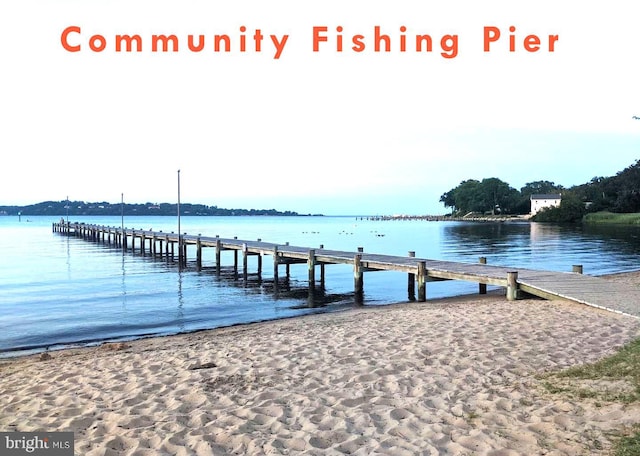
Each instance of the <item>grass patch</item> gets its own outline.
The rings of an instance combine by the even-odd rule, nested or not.
[[[622,347],[617,353],[592,364],[577,366],[570,368],[555,374],[559,378],[569,378],[585,380],[606,380],[610,382],[628,382],[632,388],[632,394],[623,401],[626,402],[634,402],[640,400],[640,338],[639,338]]]
[[[592,224],[609,224],[632,225],[640,225],[640,213],[613,213],[605,211],[592,213],[586,215],[583,220],[585,223]]]
[[[636,339],[623,347],[613,355],[591,364],[572,367],[559,372],[545,374],[540,377],[544,380],[542,384],[547,391],[553,394],[560,394],[583,399],[587,398],[605,402],[620,402],[626,404],[640,402],[640,339]],[[613,456],[640,456],[640,425],[629,431],[629,435],[614,436]]]
[[[640,339],[636,339],[623,347],[615,354],[595,363],[572,367],[562,371],[542,376],[547,380],[542,384],[550,393],[564,393],[583,398],[592,398],[609,402],[617,402],[630,403],[640,401]]]
[[[613,456],[640,456],[640,432],[637,427],[632,433],[632,435],[620,437],[614,444],[613,449]]]

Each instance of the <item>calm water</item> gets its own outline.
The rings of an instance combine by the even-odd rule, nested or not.
[[[326,266],[326,294],[317,300],[318,307],[308,308],[306,282],[306,265],[292,265],[290,291],[272,292],[272,262],[266,259],[262,284],[253,277],[247,285],[226,274],[219,278],[215,276],[215,249],[204,249],[204,270],[197,272],[193,263],[180,273],[175,265],[164,260],[128,253],[123,256],[121,250],[52,233],[51,225],[58,217],[24,217],[20,223],[16,217],[0,217],[0,356],[113,340],[176,333],[311,313],[343,310],[354,306],[352,269],[345,265]],[[403,255],[412,249],[418,257],[474,262],[484,255],[490,264],[506,266],[570,271],[573,264],[583,264],[585,273],[600,274],[640,269],[640,229],[627,227],[571,227],[523,223],[501,224],[407,221],[370,221],[347,217],[182,217],[182,231],[191,234],[252,239],[296,245],[354,251],[361,246],[368,252]],[[406,274],[392,272],[365,273],[365,305],[379,305],[407,300]],[[429,299],[478,291],[477,284],[458,282],[434,282],[426,286]],[[172,231],[177,231],[176,217],[129,217],[124,220],[127,227]],[[120,217],[72,217],[71,221],[121,226]],[[223,267],[233,265],[233,253],[222,252]],[[249,272],[256,272],[256,257],[250,257]],[[189,250],[190,259],[195,260],[195,250]]]

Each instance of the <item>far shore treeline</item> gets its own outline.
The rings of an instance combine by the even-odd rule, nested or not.
[[[0,214],[11,215],[40,216],[98,216],[118,216],[122,214],[129,216],[168,216],[177,215],[177,204],[167,203],[147,203],[141,204],[97,202],[91,203],[80,201],[63,201],[49,201],[23,206],[0,206]],[[180,203],[180,215],[207,216],[294,216],[305,215],[290,211],[281,212],[274,209],[228,209],[200,204]]]
[[[463,181],[456,187],[443,194],[439,201],[452,210],[453,215],[462,216],[469,213],[522,215],[530,213],[530,197],[534,194],[562,194],[561,207],[545,208],[532,219],[536,221],[561,222],[574,222],[582,220],[588,213],[607,212],[622,214],[640,212],[640,159],[633,164],[611,177],[594,177],[587,183],[567,188],[545,180],[529,182],[518,191],[505,182],[497,178],[487,178],[480,181],[472,179]]]

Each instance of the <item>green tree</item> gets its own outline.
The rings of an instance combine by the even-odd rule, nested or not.
[[[563,187],[550,181],[542,180],[527,183],[521,188],[520,192],[523,197],[529,198],[533,194],[551,194],[560,193],[563,189]]]
[[[596,211],[607,210],[620,213],[640,212],[640,160],[637,160],[634,164],[617,173],[615,176],[607,177],[595,177],[589,182],[572,188],[576,195],[584,202],[591,202],[590,211]]]
[[[452,207],[456,212],[463,213],[471,212],[477,210],[478,204],[477,200],[478,196],[478,187],[481,183],[476,180],[470,179],[461,182],[458,186],[442,195],[440,201],[444,203],[446,207]]]
[[[488,178],[482,180],[479,187],[481,204],[483,212],[491,211],[492,214],[501,213],[510,213],[517,203],[520,196],[519,192],[513,188],[507,183],[497,178]]]
[[[520,195],[519,192],[511,187],[506,183],[497,178],[487,178],[480,181],[471,179],[463,181],[456,187],[445,193],[440,197],[440,201],[447,207],[453,208],[455,212],[462,214],[473,212],[510,213],[517,203]]]

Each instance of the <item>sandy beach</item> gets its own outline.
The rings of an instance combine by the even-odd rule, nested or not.
[[[528,299],[511,302],[496,294],[369,308],[103,346],[0,361],[0,431],[74,431],[76,455],[346,454],[433,455],[577,455],[608,454],[610,433],[640,422],[640,407],[571,398],[547,392],[538,374],[593,361],[610,354],[640,334],[639,319],[565,302]],[[610,279],[640,284],[640,274],[623,274]]]

